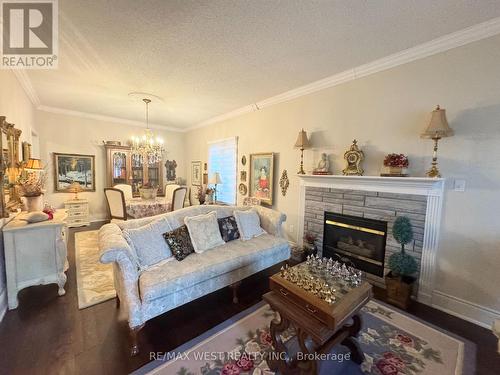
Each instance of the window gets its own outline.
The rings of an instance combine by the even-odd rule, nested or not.
[[[237,165],[237,137],[233,137],[227,139],[215,141],[208,144],[208,175],[210,182],[216,172],[218,172],[220,176],[222,183],[217,185],[217,201],[233,205],[236,204]]]

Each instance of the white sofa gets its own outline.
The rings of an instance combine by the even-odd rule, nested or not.
[[[267,233],[247,241],[235,240],[200,254],[195,252],[181,261],[162,262],[141,272],[137,265],[137,256],[122,234],[123,229],[137,228],[163,217],[167,219],[173,230],[185,224],[183,218],[216,211],[219,218],[230,216],[237,207],[209,205],[211,206],[193,206],[158,216],[107,224],[100,229],[99,234],[100,259],[102,263],[113,263],[114,269],[115,286],[120,303],[127,313],[132,336],[132,354],[138,354],[137,333],[146,321],[193,300],[227,286],[235,285],[245,278],[290,258],[290,245],[282,236],[282,224],[286,219],[285,215],[277,211],[259,206],[254,206],[259,216],[261,226]],[[247,209],[250,207],[238,207],[238,209]]]

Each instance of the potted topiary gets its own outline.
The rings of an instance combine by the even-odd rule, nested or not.
[[[408,217],[401,216],[396,219],[393,226],[393,237],[401,246],[401,252],[392,254],[389,258],[389,267],[390,271],[385,278],[387,290],[387,298],[389,302],[404,309],[407,309],[411,300],[413,285],[416,280],[414,276],[418,268],[415,258],[405,252],[405,245],[409,243],[413,240],[413,232],[411,223]]]

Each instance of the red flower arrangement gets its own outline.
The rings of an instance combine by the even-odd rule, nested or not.
[[[407,168],[409,165],[409,161],[407,156],[403,154],[399,154],[391,153],[386,156],[384,160],[384,166],[389,167],[403,168]]]
[[[310,232],[306,232],[306,234],[304,236],[304,240],[309,244],[314,244],[317,238],[318,237],[314,234]]]

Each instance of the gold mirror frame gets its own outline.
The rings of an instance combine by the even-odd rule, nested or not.
[[[9,188],[9,201],[5,203],[5,189],[3,186],[0,190],[0,216],[4,218],[9,216],[9,212],[15,212],[21,204],[21,200],[18,193],[15,185],[21,164],[19,161],[19,140],[22,132],[20,129],[16,129],[12,123],[8,123],[5,116],[0,116],[0,150],[3,150],[0,153],[0,180],[3,184],[5,176],[8,176]],[[7,145],[3,145],[3,135],[6,134]],[[7,146],[7,155],[5,155],[3,151],[5,146]]]

